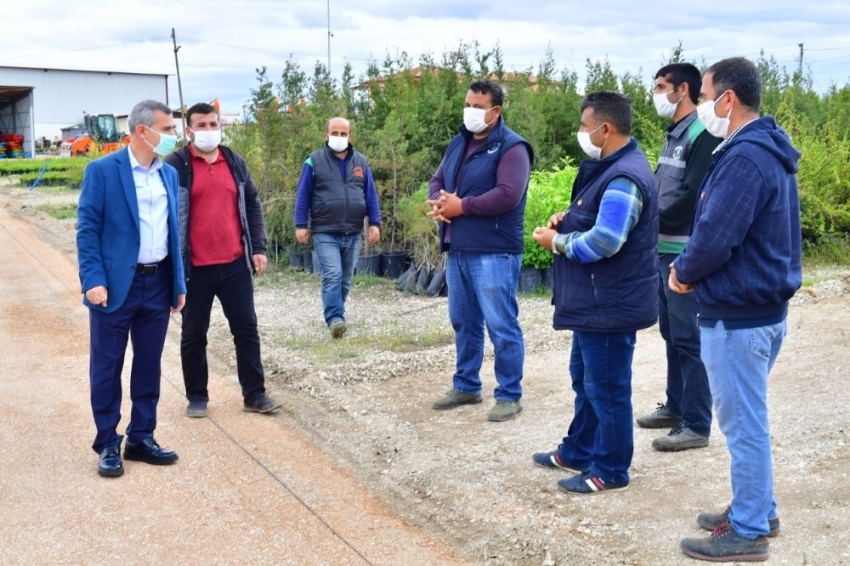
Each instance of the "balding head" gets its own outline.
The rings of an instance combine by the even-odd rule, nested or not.
[[[341,159],[348,151],[350,140],[350,124],[347,119],[340,117],[335,117],[328,120],[324,137],[329,146]]]

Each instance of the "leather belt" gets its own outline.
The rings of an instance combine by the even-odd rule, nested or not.
[[[168,258],[166,258],[157,263],[145,264],[138,263],[135,269],[136,273],[147,275],[156,273],[162,268],[166,265]]]

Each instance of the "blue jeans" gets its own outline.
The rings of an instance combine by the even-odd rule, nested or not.
[[[659,256],[659,326],[660,332],[666,343],[667,371],[666,407],[674,414],[683,416],[683,424],[698,435],[710,436],[712,401],[708,378],[700,353],[700,332],[698,324],[698,307],[694,293],[678,294],[669,289],[668,282],[670,271],[669,265],[679,256],[675,254],[664,254]]]
[[[344,306],[351,287],[351,280],[360,252],[361,238],[360,233],[343,234],[339,233],[313,233],[313,239],[314,247],[320,264],[321,272],[321,292],[325,321],[328,326],[336,320],[345,320],[345,311]]]
[[[446,278],[448,289],[449,316],[455,333],[457,358],[453,384],[454,389],[467,393],[479,393],[482,388],[480,373],[484,351],[484,331],[485,325],[494,349],[495,358],[494,367],[497,385],[494,396],[496,400],[517,401],[522,397],[521,379],[523,375],[524,353],[524,339],[518,320],[518,305],[516,297],[522,254],[494,254],[451,251],[448,255]]]
[[[634,448],[631,394],[632,362],[636,341],[636,331],[612,333],[574,331],[569,369],[575,394],[575,406],[573,419],[560,447],[559,456],[572,467],[590,471],[607,483],[618,485],[629,484],[628,470],[631,464]]]
[[[773,475],[771,445],[768,420],[767,393],[768,375],[775,361],[787,330],[786,321],[772,325],[754,328],[727,330],[721,320],[713,328],[701,326],[702,357],[708,373],[718,424],[726,438],[731,457],[732,509],[729,518],[731,524],[741,536],[751,539],[769,534],[768,520],[777,517],[773,488]]]

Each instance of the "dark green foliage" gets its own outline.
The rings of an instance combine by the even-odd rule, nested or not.
[[[462,120],[462,107],[470,81],[493,77],[507,89],[503,112],[507,124],[530,141],[535,151],[535,171],[558,171],[547,175],[565,175],[564,158],[576,163],[584,157],[576,141],[582,93],[603,89],[618,90],[630,97],[634,113],[632,134],[653,162],[663,142],[667,121],[658,117],[652,103],[653,69],[641,69],[617,75],[606,60],[586,61],[587,79],[582,86],[573,70],[558,67],[551,46],[545,50],[540,65],[521,70],[505,70],[501,46],[486,51],[478,42],[462,43],[438,56],[426,55],[415,61],[403,50],[371,62],[364,77],[355,78],[348,64],[339,80],[330,77],[321,62],[306,70],[290,59],[278,79],[273,79],[265,68],[257,69],[257,85],[245,108],[246,123],[227,130],[228,143],[245,156],[260,188],[272,245],[284,246],[294,240],[293,212],[296,186],[305,157],[323,145],[323,132],[328,119],[339,114],[351,120],[353,144],[369,158],[377,186],[383,218],[381,247],[413,250],[423,263],[437,263],[435,223],[415,216],[427,212],[427,206],[414,207],[411,199],[424,199],[426,184],[438,167],[447,145]],[[848,153],[850,130],[850,85],[831,87],[824,95],[814,91],[810,77],[792,74],[764,55],[757,61],[764,84],[762,113],[775,115],[803,155],[799,174],[804,234],[809,246],[850,233],[850,157]],[[536,245],[526,248],[525,264],[543,267],[550,259]],[[529,193],[528,212],[554,205],[553,201],[537,202],[540,184]],[[662,64],[689,60],[680,42]],[[715,61],[693,61],[700,69]],[[425,246],[425,238],[434,238],[434,246]],[[547,210],[546,219],[557,210]]]

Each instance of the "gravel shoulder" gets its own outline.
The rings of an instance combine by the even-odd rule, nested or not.
[[[269,389],[286,403],[281,419],[305,435],[325,454],[374,491],[396,514],[442,541],[445,546],[477,563],[490,565],[655,564],[694,564],[677,550],[680,538],[701,535],[694,519],[699,512],[724,508],[730,498],[728,450],[715,424],[709,448],[678,453],[655,453],[649,443],[662,432],[636,429],[631,488],[627,492],[586,497],[562,494],[555,484],[562,475],[532,466],[531,452],[553,449],[566,433],[574,401],[567,369],[570,334],[551,330],[552,307],[545,296],[523,296],[519,303],[526,344],[523,414],[513,422],[487,423],[494,383],[490,342],[482,369],[486,403],[445,412],[431,411],[430,402],[449,388],[455,359],[445,300],[402,295],[389,283],[360,282],[352,291],[348,306],[351,331],[342,341],[332,341],[321,320],[318,278],[283,270],[258,280],[256,301]],[[850,366],[850,335],[848,331],[850,271],[840,267],[806,272],[815,284],[799,291],[789,313],[789,334],[771,377],[770,403],[776,486],[783,533],[771,542],[771,564],[850,564],[850,501],[847,471],[850,458],[847,373]],[[633,402],[636,416],[651,410],[663,399],[665,363],[663,342],[656,327],[640,332],[633,368]],[[41,195],[0,186],[16,215],[27,218],[53,247],[73,255],[73,221],[56,221],[36,208],[45,202],[73,199],[73,195]],[[211,362],[224,386],[238,392],[231,338],[224,318],[216,306],[209,337]]]

